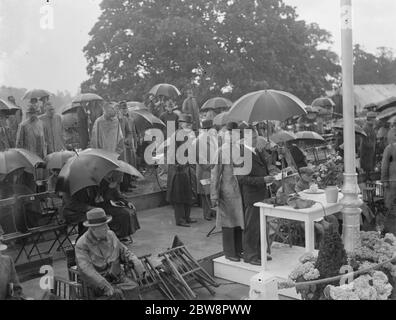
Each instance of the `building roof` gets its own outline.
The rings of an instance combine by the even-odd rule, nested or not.
[[[363,110],[364,107],[369,104],[372,103],[376,104],[386,99],[396,95],[396,84],[369,84],[365,85],[354,85],[355,99],[355,103],[358,112]],[[339,94],[341,90],[340,88]]]

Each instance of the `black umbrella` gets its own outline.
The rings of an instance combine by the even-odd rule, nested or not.
[[[393,97],[388,98],[377,103],[377,112],[381,112],[388,108],[396,106],[396,97],[393,96]]]
[[[147,130],[148,129],[155,128],[163,130],[166,126],[163,121],[158,118],[151,113],[147,110],[146,109],[134,110],[131,108],[132,109],[128,109],[131,117],[134,118],[137,131],[139,132],[143,132]]]
[[[6,115],[14,115],[18,110],[22,110],[20,108],[10,103],[5,101],[5,100],[0,99],[0,112]]]

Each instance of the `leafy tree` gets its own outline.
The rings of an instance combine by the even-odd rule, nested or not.
[[[378,53],[375,55],[364,51],[358,43],[354,48],[354,78],[355,84],[385,84],[396,83],[396,60],[391,49],[383,47],[378,48]]]
[[[338,58],[334,52],[318,48],[330,43],[330,34],[315,24],[308,25],[297,17],[295,10],[280,0],[164,0],[160,1],[146,0],[103,0],[101,4],[102,14],[90,33],[91,39],[84,49],[88,62],[87,71],[91,78],[82,84],[82,91],[94,91],[109,99],[121,99],[138,100],[154,85],[161,82],[171,83],[183,89],[190,83],[197,84],[200,103],[229,89],[228,97],[234,100],[253,90],[269,88],[285,90],[294,93],[307,102],[331,88],[332,79],[339,76]]]

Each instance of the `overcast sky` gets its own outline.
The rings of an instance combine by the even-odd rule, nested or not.
[[[0,0],[0,85],[30,88],[43,88],[55,92],[59,90],[69,90],[72,94],[76,93],[81,82],[87,79],[86,68],[86,60],[81,49],[87,44],[89,38],[88,34],[100,15],[99,0],[49,0],[54,9],[54,30],[44,30],[40,28],[40,7],[47,1],[43,0]],[[396,49],[396,0],[353,0],[354,10],[354,43],[360,43],[367,51],[375,52],[377,47],[384,46]],[[333,50],[340,54],[339,8],[340,4],[339,0],[285,0],[286,3],[297,7],[297,11],[301,18],[310,22],[317,22],[323,28],[331,32],[334,40]]]

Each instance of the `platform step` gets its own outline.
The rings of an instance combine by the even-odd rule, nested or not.
[[[305,253],[305,248],[295,246],[291,248],[287,245],[278,243],[274,243],[271,248],[273,260],[268,262],[268,272],[281,281],[285,281],[290,273],[298,263],[298,259]],[[249,264],[242,261],[240,262],[233,262],[226,259],[223,256],[213,260],[214,264],[214,273],[215,277],[239,283],[245,285],[250,286],[250,278],[262,271],[262,267]],[[300,295],[296,293],[295,289],[280,290],[278,294],[295,299],[301,299]]]

